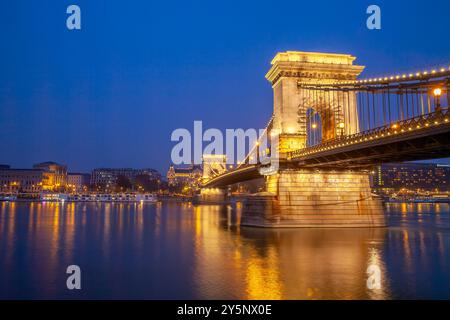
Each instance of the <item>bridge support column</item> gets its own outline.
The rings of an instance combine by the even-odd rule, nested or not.
[[[266,177],[266,183],[267,193],[253,196],[245,203],[241,223],[243,225],[266,227],[381,227],[386,225],[381,199],[371,193],[368,171],[352,171],[289,169],[285,169],[276,174]]]
[[[217,188],[201,188],[200,193],[195,200],[197,203],[212,204],[218,204],[225,203],[227,193],[225,189]]]

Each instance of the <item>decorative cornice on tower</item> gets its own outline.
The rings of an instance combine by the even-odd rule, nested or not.
[[[294,62],[315,63],[336,64],[340,64],[351,65],[356,58],[354,56],[347,54],[325,53],[313,52],[291,51],[281,52],[276,55],[271,62],[272,65],[278,62]]]
[[[271,62],[272,66],[266,75],[266,79],[274,85],[281,77],[293,77],[301,79],[319,79],[325,82],[340,80],[354,80],[362,71],[366,67],[352,64],[356,57],[346,54],[323,53],[292,51],[278,53]]]

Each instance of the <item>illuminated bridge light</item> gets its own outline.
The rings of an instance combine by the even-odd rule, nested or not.
[[[440,88],[435,88],[433,91],[433,95],[438,97],[441,96],[442,92],[442,89]]]
[[[445,68],[441,68],[440,70],[441,72],[445,72]]]

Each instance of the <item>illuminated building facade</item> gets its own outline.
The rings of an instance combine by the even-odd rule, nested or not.
[[[77,192],[86,191],[88,188],[90,184],[90,179],[91,175],[90,174],[78,173],[68,173],[67,178],[67,186],[70,191]]]
[[[203,171],[201,165],[189,165],[191,166],[179,167],[170,166],[166,176],[168,181],[169,186],[182,185],[188,185],[194,187],[198,186],[201,181],[203,175]]]
[[[151,179],[156,180],[159,182],[161,181],[161,174],[157,170],[149,168],[140,169],[126,168],[97,168],[92,171],[91,177],[90,181],[92,186],[97,187],[99,186],[108,188],[115,185],[119,176],[122,176],[128,179],[133,184],[137,176],[142,175],[147,175],[151,177]]]
[[[67,184],[67,166],[53,162],[48,162],[38,163],[33,166],[34,169],[39,169],[43,171],[42,189],[50,191],[58,191],[65,188]]]
[[[23,193],[39,193],[42,189],[43,171],[39,169],[12,169],[8,167],[0,168],[0,192],[10,192],[14,193],[18,192]]]
[[[387,191],[391,190],[393,191],[402,189],[415,190],[442,191],[450,191],[450,165],[423,163],[399,163],[395,164],[384,164],[377,167],[373,177],[373,187],[376,189],[381,189]]]

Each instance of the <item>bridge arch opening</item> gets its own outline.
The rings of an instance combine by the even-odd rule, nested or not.
[[[315,110],[315,109],[310,107],[306,109],[306,134],[307,138],[306,141],[307,147],[316,145],[321,143],[322,139],[322,133],[323,129],[322,124],[322,119],[320,113]]]
[[[325,91],[307,91],[307,97],[298,107],[298,121],[303,133],[306,137],[306,146],[310,146],[318,144],[325,141],[332,140],[336,138],[344,133],[344,128],[339,125],[344,122],[343,110],[336,100],[326,94]],[[310,95],[314,97],[309,97]]]

